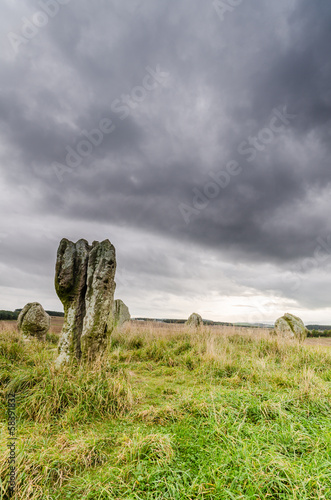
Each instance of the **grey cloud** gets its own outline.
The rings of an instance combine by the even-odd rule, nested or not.
[[[0,102],[0,174],[8,193],[22,187],[16,205],[17,234],[2,245],[1,258],[7,265],[22,269],[27,265],[37,276],[51,266],[56,238],[60,233],[60,226],[51,230],[51,238],[45,246],[33,238],[25,251],[18,250],[21,234],[19,215],[29,210],[31,221],[56,216],[66,224],[109,224],[167,239],[172,245],[178,241],[202,251],[218,252],[221,259],[250,266],[267,265],[284,272],[301,259],[313,255],[317,237],[330,232],[328,192],[330,180],[330,133],[331,101],[329,60],[331,8],[328,2],[251,0],[240,5],[221,22],[211,3],[183,0],[163,3],[133,1],[92,4],[86,0],[72,0],[30,41],[15,54],[7,48],[2,63]],[[73,172],[65,173],[62,185],[52,171],[52,162],[64,163],[67,146],[75,147],[83,130],[96,129],[102,117],[111,119],[116,127]],[[186,225],[178,207],[181,202],[192,206],[194,188],[201,190],[210,179],[207,173],[220,171],[231,160],[237,160],[243,171]],[[238,152],[239,145],[269,125],[275,107],[285,108],[296,117],[252,162]],[[111,108],[114,100],[131,93],[133,88],[142,84],[148,66],[154,68],[158,66],[170,74],[168,80],[152,91],[123,119]],[[169,293],[175,292],[176,286],[172,262],[152,253],[145,275],[158,276]],[[9,30],[18,29],[22,15],[32,15],[38,3],[23,2],[16,10],[2,6],[8,22],[2,21],[0,26],[4,39]],[[282,284],[262,282],[256,277],[256,290],[276,290],[308,307],[318,305],[307,288],[294,295]],[[240,294],[240,286],[253,286],[247,267],[243,276],[232,275],[236,283],[231,292]],[[188,276],[183,275],[182,294],[188,294],[193,285]],[[327,287],[323,285],[324,299],[317,295],[324,306],[328,301]],[[191,266],[190,258],[183,256],[183,265]],[[318,282],[311,276],[311,286],[316,290]],[[36,245],[40,259],[34,263]],[[131,265],[138,277],[138,263]],[[208,278],[198,273],[197,281]]]

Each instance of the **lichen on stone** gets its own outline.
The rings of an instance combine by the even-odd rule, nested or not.
[[[203,325],[203,321],[201,316],[200,315],[196,313],[192,313],[188,319],[185,324],[192,327],[197,328],[201,327]]]
[[[281,317],[276,320],[275,325],[274,334],[281,336],[281,337],[294,340],[295,339],[301,342],[307,337],[308,331],[305,326],[302,320],[298,317],[290,313],[286,313]]]
[[[94,241],[91,247],[86,240],[79,240],[76,244],[64,238],[60,244],[57,256],[55,286],[58,295],[63,304],[65,316],[61,340],[59,346],[59,357],[56,364],[60,364],[65,360],[79,359],[92,360],[105,349],[107,342],[107,330],[109,311],[112,307],[115,287],[114,279],[116,268],[116,262],[115,249],[107,239],[101,243]]]
[[[20,313],[17,320],[18,328],[22,333],[25,338],[34,337],[42,341],[46,341],[46,334],[48,333],[50,326],[50,319],[49,315],[45,312],[44,308],[37,302],[26,304]]]

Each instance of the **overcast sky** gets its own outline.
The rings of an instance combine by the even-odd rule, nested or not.
[[[0,178],[2,187],[0,241],[0,309],[16,309],[31,301],[40,301],[46,309],[63,310],[54,290],[54,269],[57,249],[61,238],[112,241],[117,252],[116,297],[125,300],[133,316],[186,318],[193,310],[208,319],[228,321],[272,321],[287,311],[298,314],[307,322],[331,323],[331,172],[330,168],[331,130],[331,0],[224,0],[219,2],[191,0],[1,0],[0,27],[2,36],[0,94]]]

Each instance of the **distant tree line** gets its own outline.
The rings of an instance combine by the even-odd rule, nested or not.
[[[47,311],[45,312],[51,316],[62,317],[64,317],[64,313],[62,312],[51,311]]]
[[[17,318],[19,313],[15,311],[15,312],[3,310],[0,310],[0,320],[16,320]]]
[[[14,311],[0,310],[0,320],[17,320],[19,314],[22,309],[17,309]],[[45,311],[51,316],[63,317],[64,316],[64,312],[49,311]]]
[[[306,327],[307,329],[312,331],[313,330],[317,330],[322,331],[327,330],[331,330],[331,325],[306,325]]]
[[[331,337],[331,330],[325,330],[323,331],[314,329],[310,331],[308,331],[308,337]]]

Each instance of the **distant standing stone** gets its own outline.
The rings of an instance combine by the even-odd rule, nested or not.
[[[131,319],[130,313],[128,308],[125,303],[121,300],[119,299],[114,300],[113,311],[114,326],[120,326]]]
[[[201,316],[200,315],[196,313],[192,313],[188,319],[185,324],[189,326],[193,326],[193,327],[197,328],[203,325],[203,321]]]
[[[39,303],[35,302],[26,304],[20,313],[17,321],[19,330],[26,336],[34,337],[42,341],[46,341],[46,334],[48,333],[50,326],[50,317]]]
[[[300,318],[288,313],[285,314],[285,315],[276,320],[275,325],[275,331],[274,329],[275,334],[288,339],[294,339],[302,341],[307,337],[308,331],[305,326],[303,322]]]

